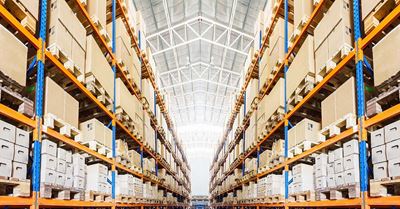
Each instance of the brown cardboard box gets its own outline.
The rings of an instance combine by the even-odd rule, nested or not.
[[[251,105],[255,98],[258,97],[259,87],[258,88],[259,80],[257,79],[252,79],[249,84],[246,90],[246,112],[247,112],[251,109]]]
[[[335,92],[333,92],[326,98],[321,102],[321,116],[322,120],[321,124],[322,128],[324,128],[328,125],[332,123],[336,120],[336,101]]]
[[[266,53],[264,53],[259,64],[259,74],[260,84],[260,88],[272,77],[271,73],[271,69],[267,68],[267,64],[269,59],[268,53],[269,49],[268,47],[266,50]]]
[[[7,29],[0,25],[0,45],[2,46],[2,50],[0,50],[0,69],[2,73],[14,80],[20,85],[25,86],[26,84],[27,56],[27,47],[22,43],[11,33]]]
[[[39,0],[18,0],[32,16],[37,20],[39,19]]]
[[[297,29],[301,22],[305,22],[304,23],[308,20],[311,15],[313,11],[313,0],[305,0],[297,1],[299,0],[294,0],[294,27]]]
[[[63,25],[61,21],[58,20],[54,23],[53,23],[51,27],[49,26],[48,40],[48,44],[50,47],[54,45],[56,45],[64,54],[72,59],[72,45],[73,39],[72,35],[68,32],[67,28]]]
[[[266,103],[267,101],[265,112],[265,116],[267,120],[273,115],[276,111],[284,106],[284,82],[283,78],[280,78],[275,85],[271,91],[266,97]]]
[[[82,48],[73,38],[72,43],[71,54],[71,58],[74,63],[76,67],[78,67],[81,73],[83,74],[85,71],[85,48]]]
[[[319,139],[318,134],[318,133],[321,128],[321,124],[319,123],[306,118],[305,118],[294,126],[291,130],[294,129],[295,133],[295,145],[300,144],[305,141],[311,141],[318,142]]]
[[[314,55],[313,40],[313,36],[308,35],[290,66],[287,75],[287,94],[289,98],[295,91],[308,75],[314,77],[315,75]]]
[[[361,0],[361,19],[364,21],[366,17],[370,14],[379,3],[383,1],[381,0]]]
[[[100,49],[92,35],[91,35],[87,37],[86,56],[86,74],[93,74],[94,76],[102,86],[110,97],[113,98],[113,82],[110,82],[110,79],[113,78],[113,73],[110,65]]]
[[[129,116],[133,121],[135,117],[135,110],[136,110],[135,106],[139,104],[135,96],[130,93],[130,92],[120,78],[117,78],[116,83],[116,99],[115,103],[117,108],[120,108],[127,113],[128,117]]]
[[[51,78],[47,77],[46,76],[45,83],[46,83],[45,88],[44,113],[45,115],[49,113],[50,113],[62,119],[64,118],[64,108],[65,104],[64,103],[60,105],[60,101],[64,101],[64,95],[65,93],[63,89],[54,82]]]
[[[92,20],[96,20],[97,19],[100,24],[103,28],[106,27],[106,15],[107,3],[106,1],[92,0],[87,0],[87,11],[92,19]]]
[[[400,51],[400,47],[395,43],[399,43],[400,39],[400,27],[398,26],[394,29],[373,47],[374,83],[375,86],[378,86],[388,79],[397,74],[400,68],[400,60],[397,56]]]
[[[78,127],[79,125],[79,102],[68,93],[66,92],[64,92],[64,106],[63,113],[65,122],[66,122],[74,127]]]
[[[100,143],[100,144],[104,144],[104,136],[105,138],[104,129],[105,129],[104,124],[97,120],[97,119],[94,118],[87,121],[80,123],[79,128],[81,131],[82,136],[81,137],[82,142],[91,141],[96,141]]]
[[[267,165],[270,161],[272,157],[272,151],[270,150],[265,150],[265,151],[261,153],[259,159],[260,159],[259,166],[260,168]]]
[[[112,130],[109,128],[105,126],[104,127],[104,145],[109,148],[111,149],[112,147]]]
[[[321,68],[325,66],[329,58],[328,41],[325,41],[321,43],[317,49],[314,41],[314,47],[315,51],[314,56],[315,54],[315,73],[316,73],[320,72]]]

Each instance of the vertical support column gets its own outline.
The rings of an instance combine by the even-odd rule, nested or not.
[[[285,116],[284,121],[284,156],[285,164],[288,158],[288,128],[287,107],[287,77],[288,65],[288,61],[286,58],[284,61],[284,112]],[[284,51],[286,55],[288,52],[288,0],[284,0],[284,16],[285,20],[284,29]],[[289,189],[289,166],[286,164],[284,168],[285,191],[285,208],[288,208],[286,204],[288,199]]]
[[[115,203],[116,177],[116,119],[115,117],[116,109],[116,61],[114,58],[112,61],[112,69],[114,77],[113,80],[113,108],[112,129],[112,153],[113,163],[111,169],[111,182],[112,190],[111,194],[112,200],[113,205],[112,208],[116,207]],[[116,21],[115,23],[116,17],[116,0],[112,0],[112,53],[115,54],[116,50]]]
[[[37,52],[37,78],[36,82],[35,105],[35,113],[36,115],[35,120],[36,124],[33,135],[33,166],[32,183],[33,197],[34,199],[33,208],[38,209],[39,207],[38,199],[39,199],[40,188],[41,158],[41,147],[42,131],[43,109],[43,101],[44,81],[44,77],[45,49],[47,26],[47,0],[41,0],[40,9],[40,19],[39,38],[40,44],[39,48]]]
[[[359,0],[353,0],[353,15],[354,33],[355,47],[356,53],[355,57],[356,67],[356,75],[357,97],[357,107],[358,129],[359,146],[360,156],[360,187],[362,203],[361,208],[370,208],[367,202],[368,194],[368,174],[367,151],[367,132],[363,124],[365,120],[365,98],[364,89],[363,66],[363,61],[364,57],[363,54],[363,50],[360,45],[361,37],[360,7]]]
[[[144,161],[143,156],[143,144],[140,148],[140,158],[141,162],[140,160],[141,163],[142,173],[144,173],[143,164]]]
[[[156,118],[157,118],[157,95],[155,91],[154,92],[154,110]],[[155,131],[155,137],[154,141],[155,145],[155,152],[157,156],[157,143],[158,133],[156,129]],[[158,163],[157,159],[153,159],[155,160],[155,171],[157,177],[158,175]],[[162,121],[158,121],[158,122],[162,124]]]
[[[260,156],[260,148],[261,147],[257,146],[257,166],[256,170],[257,168],[256,173],[258,173],[259,166]]]

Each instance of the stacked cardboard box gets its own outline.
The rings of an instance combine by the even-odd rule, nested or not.
[[[257,142],[257,125],[256,121],[257,115],[255,110],[250,118],[249,126],[248,127],[245,132],[245,142],[246,140],[245,146],[245,150],[248,150],[251,146],[255,146],[255,145]]]
[[[72,156],[73,174],[73,187],[76,188],[81,189],[85,189],[86,187],[85,179],[86,175],[86,167],[85,160],[84,156],[78,153],[74,153]]]
[[[398,26],[389,33],[381,40],[377,44],[373,46],[373,58],[374,80],[374,86],[380,86],[386,82],[389,79],[394,76],[397,75],[400,68],[400,60],[395,56],[399,51],[399,47],[395,47],[397,45],[392,43],[398,43],[400,39],[400,26]],[[392,53],[386,53],[390,51]]]
[[[45,117],[56,117],[56,119],[64,121],[65,123],[73,127],[78,128],[79,108],[79,102],[63,89],[55,82],[50,78],[46,76],[45,82],[46,88],[45,86],[44,111]]]
[[[105,165],[98,163],[90,165],[87,166],[86,185],[86,190],[89,191],[93,191],[108,194],[111,190],[111,186],[108,182],[107,179],[109,174],[108,173],[108,169]]]
[[[262,168],[266,166],[269,167],[269,164],[272,159],[272,151],[267,149],[268,150],[264,150],[260,155],[259,160],[259,168]]]
[[[247,87],[245,96],[246,108],[246,114],[252,109],[252,105],[254,101],[258,96],[259,90],[259,80],[257,79],[251,79],[250,82]]]
[[[110,149],[111,149],[112,145],[112,131],[99,121],[94,118],[81,123],[80,123],[79,127],[81,131],[81,140],[83,143],[95,141],[100,144],[105,146]]]
[[[315,182],[315,189],[318,189],[316,190],[327,188],[329,178],[332,178],[333,182],[335,181],[334,171],[332,172],[331,170],[328,175],[328,167],[332,165],[328,165],[328,155],[325,153],[320,153],[322,154],[318,154],[315,158],[314,172]]]
[[[143,169],[151,172],[155,172],[155,160],[152,158],[144,158],[144,162]]]
[[[127,142],[121,139],[117,139],[115,143],[116,143],[116,156],[119,156],[125,159],[129,159],[128,150],[129,150]]]
[[[142,85],[141,89],[143,98],[146,100],[149,106],[149,108],[154,115],[154,98],[155,100],[154,93],[154,89],[149,79],[142,79]]]
[[[71,66],[81,71],[79,74],[84,74],[85,70],[85,61],[86,31],[85,29],[65,0],[52,0],[49,15],[50,16],[49,23],[49,28],[48,41],[47,45],[49,49],[62,52],[58,52],[64,54],[73,64],[75,66]]]
[[[294,165],[292,169],[293,178],[293,182],[290,186],[290,193],[295,194],[304,192],[311,191],[314,189],[314,182],[313,167],[314,166],[301,163],[300,164]]]
[[[29,132],[23,130],[15,127],[15,126],[4,121],[0,121],[0,176],[7,177],[11,177],[23,180],[27,178],[27,168],[29,153],[29,147],[30,143],[29,136]]]
[[[266,184],[265,182],[266,188],[266,196],[268,197],[276,195],[283,195],[285,190],[283,184],[284,186],[284,179],[283,175],[271,174],[263,178],[266,178]]]
[[[105,29],[106,25],[106,23],[107,17],[106,19],[107,2],[105,1],[91,0],[87,0],[87,8],[86,6],[87,11],[91,18],[96,24],[100,25],[100,28]]]
[[[278,140],[277,140],[273,142],[271,150],[272,150],[272,158],[274,159],[279,158],[284,156],[284,140],[280,139]]]
[[[264,97],[261,101],[258,107],[257,114],[258,112],[258,119],[259,123],[263,126],[266,122],[270,120],[273,115],[275,115],[283,113],[284,101],[284,82],[283,78],[280,78],[275,85],[269,94],[265,96]],[[262,130],[262,128],[260,128],[260,133]]]
[[[143,197],[143,180],[139,178],[133,177],[133,187],[134,195],[137,197]]]
[[[316,73],[318,74],[325,66],[330,65],[329,60],[334,57],[337,53],[341,53],[341,49],[351,49],[353,45],[352,36],[351,10],[350,7],[351,3],[347,0],[340,0],[338,1],[334,1],[330,8],[316,27],[314,31],[314,37],[315,61]]]
[[[115,188],[117,196],[118,195],[129,196],[133,196],[135,195],[134,190],[134,177],[130,174],[125,174],[123,175],[118,175],[116,178],[116,183]]]
[[[392,123],[385,126],[385,127],[372,132],[371,133],[372,160],[374,175],[374,180],[379,180],[384,179],[390,177],[396,177],[400,176],[400,158],[398,154],[400,145],[400,120]]]
[[[136,11],[136,31],[139,33],[137,34],[139,41],[139,45],[142,50],[147,48],[146,43],[146,27],[145,22],[142,16],[141,11]]]
[[[393,8],[397,4],[397,0],[361,0],[361,18],[364,24],[364,30],[365,34],[367,34],[373,29],[374,29],[377,24],[379,24],[382,19],[386,17],[387,8]]]
[[[313,11],[313,0],[304,0],[300,1],[294,1],[294,25],[295,29],[300,30],[301,30],[301,26],[307,22]]]
[[[288,131],[288,141],[289,141],[288,145],[290,150],[294,149],[296,145],[299,145],[305,142],[319,143],[319,137],[318,133],[319,133],[321,127],[320,123],[311,120],[307,118],[305,118],[302,120],[293,127]],[[294,150],[295,154],[298,151]]]
[[[139,153],[135,150],[131,149],[133,150],[128,150],[128,159],[130,166],[135,166],[139,168],[141,167],[141,157],[140,153]]]
[[[322,129],[335,122],[342,119],[347,116],[354,116],[356,111],[355,109],[356,105],[355,100],[355,82],[354,77],[351,77],[330,95],[321,102],[322,125]]]
[[[9,77],[20,85],[25,86],[26,84],[27,55],[28,50],[26,46],[21,42],[9,31],[0,24],[0,43],[3,48],[0,52],[0,65],[1,73]]]

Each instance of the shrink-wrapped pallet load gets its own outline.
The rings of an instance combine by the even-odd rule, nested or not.
[[[21,42],[9,31],[0,24],[0,43],[2,47],[2,50],[0,50],[0,69],[1,73],[15,81],[22,86],[26,86],[27,57],[28,50],[27,47]]]

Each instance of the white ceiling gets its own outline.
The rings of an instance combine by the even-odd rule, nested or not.
[[[253,29],[259,10],[264,8],[267,0],[133,0],[135,7],[142,12],[147,31],[147,45],[151,47],[160,79],[160,88],[168,94],[168,106],[178,128],[178,136],[182,139],[187,151],[188,159],[205,154],[204,150],[211,150],[209,160],[211,160],[212,151],[221,136],[223,126],[230,111],[231,104],[234,93],[240,88],[243,66],[249,50],[253,43]],[[192,172],[196,172],[196,165],[191,165]],[[217,127],[212,130],[206,126]],[[201,184],[208,185],[208,181]]]

